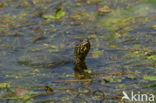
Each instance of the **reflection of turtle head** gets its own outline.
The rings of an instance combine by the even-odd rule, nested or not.
[[[84,61],[85,61],[85,57],[86,57],[90,49],[90,44],[89,39],[85,39],[81,41],[79,41],[81,42],[77,44],[74,50],[74,63],[80,63]]]

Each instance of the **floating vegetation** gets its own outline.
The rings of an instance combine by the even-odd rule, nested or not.
[[[156,81],[156,76],[144,76],[144,79],[147,80],[152,81]]]
[[[106,102],[106,103],[121,102],[122,94],[122,90],[128,92],[133,90],[144,94],[146,93],[155,95],[156,67],[156,46],[155,48],[156,38],[155,33],[156,27],[156,9],[155,11],[156,0],[1,0],[0,3],[0,76],[1,79],[0,84],[0,102],[32,103],[61,102],[61,103],[68,102],[70,103],[75,102],[90,103],[95,102],[99,103]],[[88,70],[81,71],[84,73],[74,73],[72,60],[65,65],[61,65],[62,63],[67,62],[65,57],[73,58],[73,49],[79,40],[84,40],[82,39],[89,38],[92,46],[87,58],[86,63]],[[26,65],[19,65],[16,60],[23,54],[25,59],[27,58],[33,61],[30,63],[26,62]],[[50,57],[53,64],[58,66],[52,69],[53,65],[48,65],[49,60],[46,59]],[[57,57],[59,57],[62,61],[52,58],[53,53],[58,53]],[[49,54],[47,57],[38,59],[38,53],[44,55]],[[32,62],[38,66],[25,66],[32,63]],[[30,53],[34,55],[25,55]],[[42,68],[38,67],[39,65],[43,66]],[[47,69],[43,67],[52,67]],[[86,80],[84,76],[88,77]]]
[[[107,6],[103,6],[105,7],[98,8],[98,14],[100,15],[104,15],[108,13],[112,12],[112,9]]]
[[[58,20],[62,18],[64,15],[65,17],[65,12],[60,8],[58,8],[55,13],[55,16],[51,15],[43,15],[43,18],[51,20],[59,19]]]

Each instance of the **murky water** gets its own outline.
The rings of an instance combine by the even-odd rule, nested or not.
[[[122,95],[123,90],[129,94],[132,92],[142,94],[151,94],[155,95],[156,67],[156,10],[154,1],[138,0],[139,1],[131,0],[98,0],[51,0],[1,0],[0,3],[0,102],[3,103],[57,103],[63,102],[73,103],[116,103],[121,102]],[[91,82],[83,80],[77,79],[72,62],[62,66],[58,66],[54,68],[37,68],[17,63],[17,58],[22,55],[39,52],[45,55],[47,53],[58,53],[58,56],[63,54],[71,58],[73,54],[73,49],[80,39],[84,39],[86,38],[91,38],[91,49],[86,59],[86,63],[91,77]]]

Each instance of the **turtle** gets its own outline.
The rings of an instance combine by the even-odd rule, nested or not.
[[[79,41],[81,42],[79,43],[75,46],[74,53],[74,58],[73,56],[74,60],[73,58],[74,69],[74,73],[76,78],[81,79],[90,79],[91,77],[89,73],[85,71],[88,69],[85,62],[85,59],[89,51],[91,46],[89,40],[90,39],[84,39],[83,41]]]
[[[87,69],[86,68],[85,66],[79,67],[77,67],[82,65],[80,64],[85,64],[85,59],[90,49],[90,43],[88,38],[83,40],[82,40],[76,45],[74,49],[73,58],[69,58],[72,56],[68,55],[70,56],[64,55],[60,55],[53,53],[29,53],[19,57],[16,59],[18,63],[26,66],[41,68],[54,68],[59,66],[62,65],[73,62],[74,66],[74,67],[83,69]]]

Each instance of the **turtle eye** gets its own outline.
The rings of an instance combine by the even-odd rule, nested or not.
[[[86,46],[82,46],[81,51],[84,52],[86,50]]]

